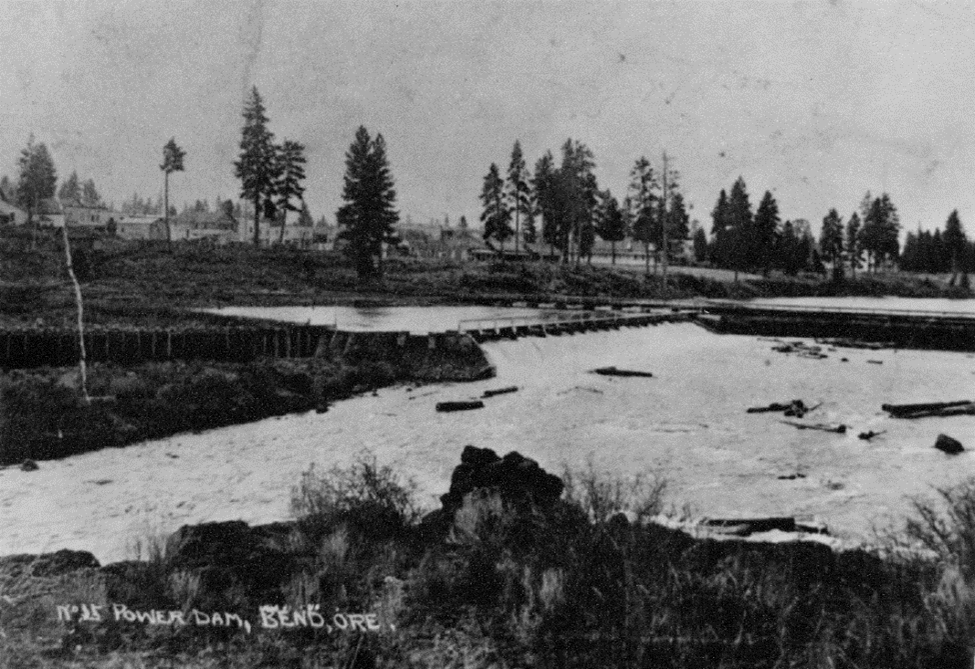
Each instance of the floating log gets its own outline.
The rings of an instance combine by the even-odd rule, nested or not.
[[[858,434],[858,439],[868,441],[877,436],[883,435],[886,431],[875,432],[873,431],[866,431]]]
[[[593,373],[606,376],[633,377],[641,377],[650,378],[654,375],[649,372],[619,369],[614,366],[604,367],[592,370]]]
[[[964,447],[958,440],[943,434],[939,434],[934,445],[934,447],[950,455],[958,454],[964,451]]]
[[[784,412],[794,408],[802,411],[806,410],[804,403],[800,400],[792,400],[791,402],[785,403],[772,403],[766,406],[755,407],[751,407],[746,410],[746,413]]]
[[[839,434],[843,434],[848,430],[847,426],[843,424],[835,425],[823,423],[802,423],[794,421],[789,421],[783,420],[782,423],[793,426],[799,429],[810,429]]]
[[[487,390],[482,394],[482,398],[489,398],[498,395],[516,392],[519,388],[516,386],[511,386],[498,389]]]
[[[896,405],[892,404],[883,404],[881,408],[895,418],[902,418],[909,419],[934,416],[945,416],[975,414],[975,401],[969,400],[960,401]]]
[[[436,411],[441,412],[449,412],[479,409],[485,406],[482,401],[476,400],[478,401],[454,401],[440,402],[436,404]]]

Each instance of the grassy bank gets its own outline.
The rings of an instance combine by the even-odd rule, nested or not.
[[[975,483],[948,493],[948,514],[929,506],[909,528],[910,536],[932,548],[940,559],[882,558],[861,551],[833,554],[823,546],[807,544],[754,544],[700,540],[644,521],[663,505],[662,488],[656,479],[614,480],[589,471],[564,476],[565,493],[553,502],[494,488],[473,490],[453,511],[420,518],[408,484],[367,456],[350,469],[307,473],[292,491],[295,522],[253,529],[227,524],[182,531],[136,561],[99,568],[69,559],[8,558],[0,563],[0,587],[12,600],[0,606],[0,653],[7,667],[89,666],[293,667],[687,667],[969,667],[973,602],[972,523]],[[264,605],[289,606],[291,611],[375,612],[379,628],[370,632],[316,629],[307,624],[246,631],[235,626],[153,626],[120,620],[58,622],[53,612],[56,604],[125,604],[129,609],[251,612]]]
[[[350,263],[341,254],[281,248],[256,249],[247,245],[213,248],[189,244],[175,244],[171,250],[163,243],[126,244],[96,250],[76,249],[76,270],[83,285],[89,323],[167,325],[203,318],[184,313],[185,308],[230,305],[277,305],[345,303],[425,304],[460,303],[488,295],[500,299],[559,295],[643,298],[737,298],[791,296],[895,295],[909,297],[971,297],[969,290],[948,285],[948,278],[905,274],[862,275],[836,284],[817,275],[745,280],[735,282],[672,272],[665,291],[657,275],[646,276],[632,268],[594,267],[544,263],[458,262],[438,260],[390,259],[382,284],[360,284]],[[19,230],[0,230],[0,324],[71,325],[74,320],[74,301],[66,277],[59,238],[42,234],[36,249]]]

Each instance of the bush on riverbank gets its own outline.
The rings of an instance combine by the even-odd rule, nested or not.
[[[388,363],[369,361],[352,364],[321,359],[290,359],[241,364],[165,362],[126,367],[102,364],[89,366],[89,392],[94,401],[85,404],[77,390],[77,370],[72,368],[50,368],[14,371],[0,378],[0,465],[8,465],[28,459],[44,460],[186,432],[193,432],[324,407],[327,403],[400,381],[401,373]]]
[[[10,666],[46,666],[71,662],[98,667],[116,666],[123,660],[150,666],[210,667],[219,653],[222,666],[495,667],[767,667],[804,666],[913,668],[971,666],[964,619],[971,620],[970,573],[958,567],[957,547],[969,544],[975,483],[952,492],[948,514],[922,515],[913,527],[943,530],[944,562],[878,557],[859,551],[836,554],[819,544],[759,544],[694,539],[683,533],[638,521],[660,509],[662,488],[654,481],[616,481],[589,472],[569,477],[565,495],[555,505],[526,504],[486,490],[467,496],[445,535],[431,534],[417,518],[409,483],[367,456],[348,469],[307,472],[295,491],[296,524],[255,530],[251,541],[245,527],[221,529],[229,542],[222,549],[191,543],[192,531],[149,560],[72,573],[60,581],[37,579],[44,596],[33,597],[11,573],[30,572],[27,562],[0,561],[0,583],[19,600],[11,610],[0,609],[1,645]],[[235,629],[153,627],[142,625],[53,623],[53,602],[102,603],[123,601],[132,607],[187,610],[206,601],[242,610],[270,603],[289,604],[295,611],[316,603],[323,610],[379,612],[384,628],[377,634],[341,634],[312,629],[263,630],[250,635]],[[276,603],[240,588],[252,550],[273,550],[276,568],[259,573],[280,581]],[[194,567],[178,556],[203,556]],[[196,536],[216,536],[217,526]],[[225,561],[214,548],[236,557]],[[28,661],[27,648],[39,651]]]

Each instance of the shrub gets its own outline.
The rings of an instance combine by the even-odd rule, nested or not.
[[[291,508],[301,528],[316,542],[344,526],[351,538],[379,542],[403,537],[419,517],[419,511],[414,499],[416,486],[413,481],[401,479],[389,466],[380,466],[374,456],[364,453],[348,468],[335,467],[321,475],[312,467],[302,474],[300,482],[292,491]]]

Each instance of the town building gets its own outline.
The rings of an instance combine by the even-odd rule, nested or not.
[[[118,214],[101,204],[95,205],[86,204],[76,199],[61,201],[65,221],[68,226],[77,228],[81,227],[100,230],[107,230],[109,221],[117,218]]]

